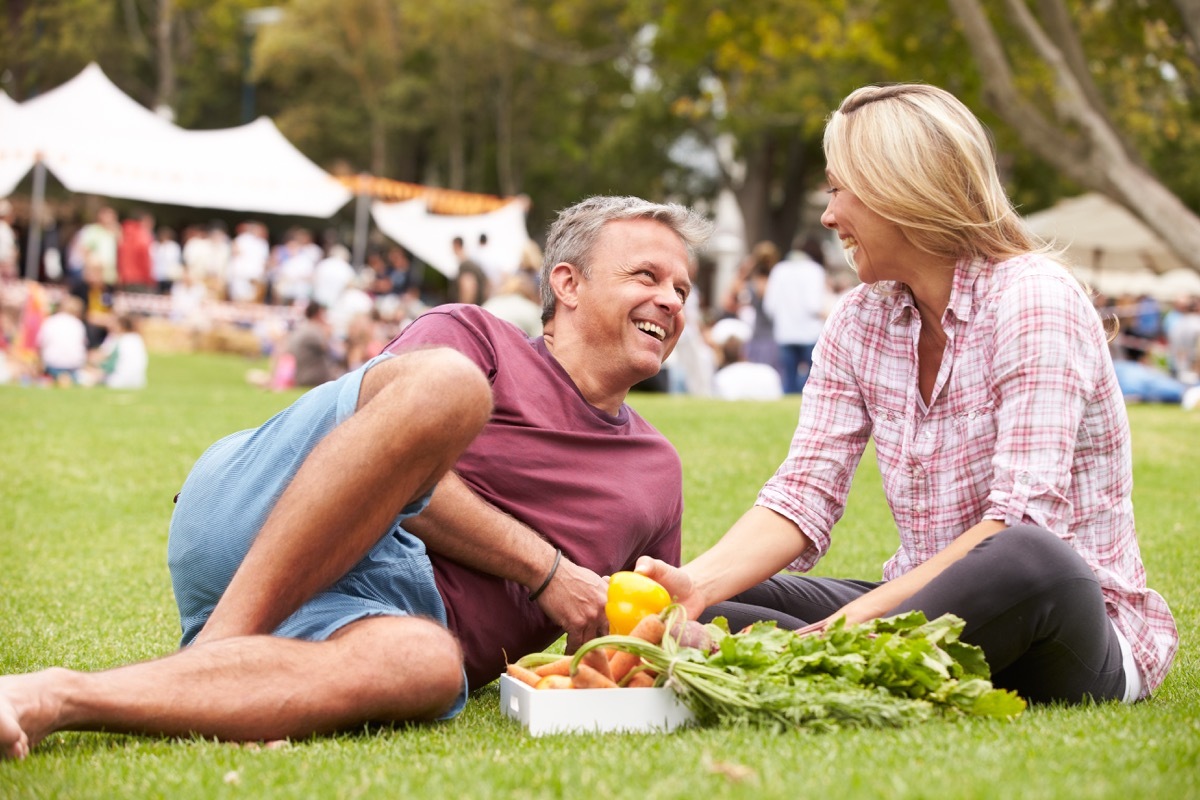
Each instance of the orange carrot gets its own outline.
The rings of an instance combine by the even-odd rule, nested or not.
[[[506,674],[515,679],[532,686],[536,686],[541,679],[539,675],[533,671],[515,664],[508,664],[506,670]]]
[[[578,689],[590,689],[617,688],[617,684],[610,679],[588,665],[581,663],[572,679],[572,687]]]
[[[549,675],[540,679],[538,683],[534,688],[539,690],[546,689],[569,689],[573,688],[571,678],[564,675]]]
[[[635,627],[629,635],[657,645],[661,643],[666,627],[664,621],[657,615],[650,615],[643,618]],[[624,652],[616,652],[610,660],[610,667],[612,679],[618,683],[635,667],[640,663],[640,657]]]
[[[655,679],[649,671],[644,670],[635,672],[629,676],[624,686],[628,688],[647,688],[654,687]]]
[[[612,680],[612,675],[608,658],[602,648],[595,648],[584,654],[580,661],[580,665],[587,665],[593,669],[608,680]]]
[[[666,628],[665,622],[659,615],[648,615],[638,622],[629,635],[657,645],[661,644]]]
[[[534,671],[539,676],[544,677],[553,675],[560,676],[569,676],[572,657],[567,656],[562,658],[535,668]]]

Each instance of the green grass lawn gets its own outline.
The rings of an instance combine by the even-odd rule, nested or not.
[[[463,715],[451,723],[418,728],[376,729],[298,743],[274,752],[214,743],[81,733],[53,735],[26,761],[0,763],[0,797],[330,797],[529,798],[592,794],[602,797],[1168,798],[1200,797],[1200,697],[1196,635],[1200,628],[1200,590],[1195,579],[1200,415],[1171,407],[1133,407],[1135,499],[1143,555],[1151,585],[1167,597],[1183,635],[1182,647],[1167,682],[1153,699],[1140,705],[1033,709],[1014,722],[936,722],[908,729],[819,735],[731,730],[687,730],[668,735],[574,735],[531,738],[500,714],[496,684],[476,692]],[[25,672],[57,664],[91,671],[168,653],[177,646],[178,625],[165,564],[165,543],[172,498],[201,450],[226,433],[256,425],[296,396],[266,394],[243,383],[246,361],[218,356],[154,357],[148,390],[137,393],[0,386],[0,672]],[[644,394],[631,402],[677,445],[685,467],[685,559],[707,548],[751,502],[786,452],[797,411],[796,403],[734,404]],[[877,577],[896,540],[871,455],[867,456],[820,574]]]

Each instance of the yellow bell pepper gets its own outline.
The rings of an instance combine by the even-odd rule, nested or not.
[[[605,608],[610,633],[624,635],[629,634],[643,617],[661,612],[671,601],[670,595],[664,587],[649,577],[630,571],[620,571],[610,577]]]

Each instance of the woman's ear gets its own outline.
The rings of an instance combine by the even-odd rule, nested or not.
[[[568,262],[560,262],[551,269],[549,277],[551,288],[555,296],[558,305],[573,309],[577,307],[579,302],[578,295],[582,278],[576,266]]]

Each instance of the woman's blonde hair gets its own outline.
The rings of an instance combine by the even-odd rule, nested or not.
[[[940,88],[921,84],[893,84],[863,87],[849,94],[827,122],[823,143],[827,165],[839,185],[856,195],[868,208],[898,225],[906,238],[918,249],[943,258],[982,257],[1001,259],[1025,252],[1049,252],[1047,245],[1030,231],[1013,207],[998,176],[993,145],[983,125],[957,98]]]

